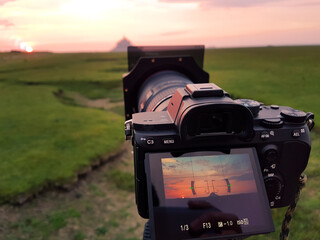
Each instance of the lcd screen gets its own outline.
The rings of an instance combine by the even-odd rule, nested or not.
[[[163,158],[161,159],[165,194],[166,199],[192,198],[209,197],[221,196],[250,193],[256,192],[257,190],[248,154],[236,154],[232,155],[224,155],[193,157]]]
[[[197,152],[177,154],[173,153],[151,153],[146,156],[146,169],[148,177],[149,207],[153,239],[200,239],[207,238],[211,239],[237,237],[270,232],[274,230],[270,211],[260,171],[254,149],[247,148],[245,149],[234,149],[228,154],[220,152]]]

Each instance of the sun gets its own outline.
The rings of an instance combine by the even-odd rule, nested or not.
[[[30,53],[33,52],[33,48],[31,46],[27,46],[29,47],[26,47],[26,52]]]
[[[27,43],[25,42],[21,42],[19,48],[20,46],[20,49],[24,51],[29,53],[33,52],[33,48]]]

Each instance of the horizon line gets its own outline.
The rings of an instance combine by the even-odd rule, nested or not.
[[[228,46],[219,46],[221,47],[211,46],[205,47],[205,50],[210,49],[239,49],[244,48],[242,49],[249,48],[269,48],[276,47],[274,48],[281,47],[313,47],[320,46],[320,43],[316,44],[298,44],[278,45],[269,44],[267,45],[248,45]],[[112,49],[108,50],[90,50],[70,51],[60,51],[44,50],[38,51],[36,50],[31,53],[82,53],[126,53],[126,51],[112,51]],[[8,50],[4,51],[0,50],[0,53],[10,53],[14,52],[21,53],[28,53],[19,49],[10,49],[12,50]],[[172,45],[129,45],[132,46],[174,46]]]

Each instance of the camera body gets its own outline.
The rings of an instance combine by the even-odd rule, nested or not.
[[[311,148],[310,131],[314,125],[312,113],[307,113],[285,106],[270,105],[266,106],[254,100],[244,99],[233,100],[229,94],[216,85],[209,82],[209,75],[201,69],[203,63],[194,60],[203,58],[203,46],[192,47],[197,50],[202,50],[200,57],[188,49],[184,55],[180,48],[178,54],[166,50],[164,56],[157,54],[163,52],[161,48],[132,47],[128,49],[129,73],[123,76],[123,88],[125,104],[125,131],[127,139],[132,139],[134,154],[135,181],[136,201],[140,216],[149,219],[147,181],[145,166],[145,161],[147,153],[162,153],[169,152],[178,156],[187,152],[218,151],[227,153],[236,148],[254,148],[257,153],[269,201],[270,207],[284,207],[293,202],[299,183],[299,178],[307,165]],[[130,62],[130,58],[135,60]]]
[[[314,116],[289,107],[272,105],[267,107],[252,100],[232,100],[228,94],[214,84],[191,84],[184,88],[178,88],[169,103],[167,111],[155,112],[143,112],[134,114],[132,120],[126,122],[127,130],[133,133],[132,143],[134,148],[134,156],[136,188],[136,200],[139,213],[143,218],[148,218],[148,199],[146,179],[144,164],[145,154],[152,152],[184,152],[210,150],[227,151],[234,148],[254,147],[257,151],[270,205],[270,207],[281,207],[289,205],[293,201],[298,184],[299,177],[307,166],[311,145],[307,121]]]

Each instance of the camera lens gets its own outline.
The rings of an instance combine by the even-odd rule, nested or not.
[[[183,74],[176,71],[166,70],[168,71],[161,71],[154,74],[147,78],[142,86],[140,91],[138,95],[138,111],[140,112],[161,111],[165,111],[172,96],[177,88],[184,88],[187,84],[191,84],[192,82],[188,77]]]

